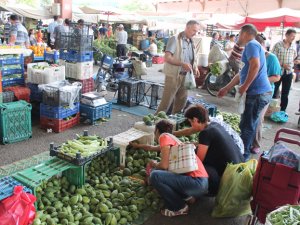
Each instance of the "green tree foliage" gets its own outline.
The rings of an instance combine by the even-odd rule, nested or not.
[[[52,0],[19,0],[15,1],[19,4],[22,4],[32,6],[32,7],[43,6],[52,5],[50,4],[54,1]]]
[[[154,11],[154,7],[151,1],[137,0],[131,0],[127,1],[122,4],[121,9],[133,12],[136,11]]]

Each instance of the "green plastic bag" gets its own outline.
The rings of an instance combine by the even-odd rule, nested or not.
[[[252,191],[253,178],[256,168],[257,164],[257,160],[252,159],[247,162],[233,165],[234,164],[228,164],[221,179],[219,190],[215,200],[215,206],[212,213],[212,217],[235,217],[244,215],[251,214],[250,200]]]

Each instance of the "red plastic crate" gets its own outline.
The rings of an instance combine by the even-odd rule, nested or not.
[[[14,94],[17,100],[24,100],[28,102],[30,102],[30,89],[28,87],[16,86],[12,86],[14,87],[9,87],[5,88],[6,91],[10,91],[14,92]]]
[[[40,125],[42,129],[52,129],[53,132],[58,133],[62,132],[70,128],[79,124],[80,120],[80,113],[77,113],[76,116],[69,120],[59,119],[55,119],[41,116],[40,119]]]
[[[94,80],[92,76],[91,78],[82,80],[73,79],[69,78],[67,79],[72,83],[74,82],[78,82],[82,83],[82,87],[81,92],[83,94],[85,93],[94,91]]]
[[[153,56],[152,61],[153,64],[163,64],[164,62],[164,57],[162,56]]]

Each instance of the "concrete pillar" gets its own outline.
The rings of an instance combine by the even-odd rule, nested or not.
[[[72,17],[72,0],[55,0],[55,3],[60,3],[61,5],[61,16],[59,17],[63,18],[67,18],[71,19]]]

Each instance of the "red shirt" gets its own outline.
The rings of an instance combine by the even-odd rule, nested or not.
[[[207,178],[208,176],[208,175],[204,167],[202,162],[201,161],[196,154],[196,157],[198,165],[198,170],[193,171],[185,174],[185,175],[193,177],[203,177]],[[162,134],[161,136],[160,134],[159,141],[160,147],[168,146],[172,147],[173,146],[177,146],[178,144],[173,138],[166,134]]]

